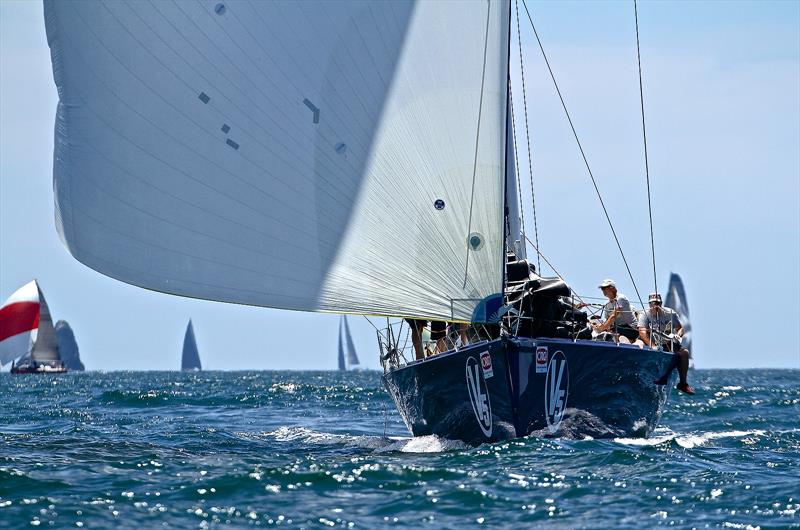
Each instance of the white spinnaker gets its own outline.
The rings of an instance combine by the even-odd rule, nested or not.
[[[39,297],[40,291],[35,280],[26,284],[17,290],[8,298],[0,309],[0,336],[0,366],[28,354],[31,350],[37,324],[39,320]]]
[[[503,256],[503,205],[509,4],[506,0],[465,2],[216,2],[45,2],[45,23],[60,100],[56,120],[54,171],[57,228],[71,253],[88,266],[123,281],[159,291],[213,300],[292,309],[471,320],[478,302],[501,291]]]

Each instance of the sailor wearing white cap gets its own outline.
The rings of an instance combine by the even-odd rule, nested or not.
[[[635,326],[636,319],[628,299],[624,294],[618,292],[615,283],[612,279],[605,279],[598,286],[602,292],[610,301],[603,306],[603,322],[593,326],[596,332],[611,331],[619,334],[621,343],[630,343],[636,340],[639,335],[638,331]]]

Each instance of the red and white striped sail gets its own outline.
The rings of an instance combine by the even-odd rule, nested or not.
[[[31,345],[31,333],[38,328],[40,316],[39,289],[35,281],[31,281],[13,293],[6,301],[0,310],[0,366],[28,353]]]

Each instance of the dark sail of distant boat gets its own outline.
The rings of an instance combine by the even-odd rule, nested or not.
[[[198,371],[202,369],[196,342],[191,319],[190,320],[186,330],[183,347],[182,362],[181,370],[185,371]]]
[[[343,371],[350,369],[358,368],[360,364],[351,335],[346,315],[342,315],[340,320],[338,350],[338,370]]]
[[[677,313],[684,329],[682,344],[686,348],[693,353],[691,345],[691,325],[687,301],[684,287],[681,279],[678,274],[672,273],[670,276],[669,284],[666,295],[665,304],[668,307],[674,309]]]
[[[58,341],[58,348],[61,359],[69,371],[84,371],[85,367],[80,358],[79,348],[76,341],[74,333],[69,323],[64,320],[60,320],[55,324],[55,329]]]

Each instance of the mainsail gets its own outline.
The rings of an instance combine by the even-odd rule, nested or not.
[[[510,7],[508,0],[413,2],[329,1],[65,2],[45,0],[45,22],[59,100],[55,131],[54,178],[57,230],[76,259],[108,276],[149,289],[197,298],[289,309],[487,322],[502,299],[509,23]]]
[[[691,325],[685,290],[679,274],[671,273],[665,301],[665,305],[677,312],[684,330],[682,345],[692,352],[691,343]]]
[[[193,329],[193,325],[191,319],[190,319],[186,329],[183,346],[181,369],[185,371],[200,370],[202,369],[197,346]]]
[[[0,365],[7,363],[17,358],[28,357],[37,362],[59,361],[59,357],[57,339],[50,312],[45,299],[35,279],[14,292],[0,309]]]

